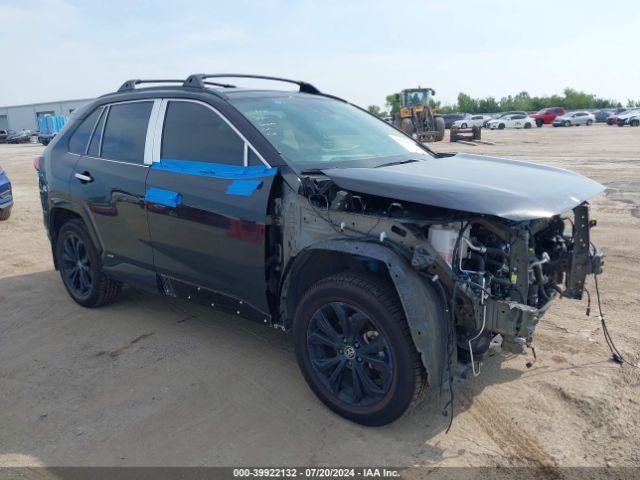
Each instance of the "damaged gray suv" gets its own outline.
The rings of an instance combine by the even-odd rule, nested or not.
[[[37,165],[44,218],[55,263],[70,297],[83,306],[96,307],[116,299],[123,283],[165,296],[181,298],[293,333],[297,362],[311,390],[333,411],[363,425],[382,425],[397,419],[429,389],[450,385],[464,368],[476,372],[493,338],[501,338],[503,348],[516,353],[531,345],[535,326],[556,297],[581,299],[586,275],[602,270],[602,254],[591,245],[588,199],[603,191],[601,184],[569,171],[531,163],[466,154],[437,154],[390,125],[342,99],[324,94],[308,83],[270,77],[196,74],[184,80],[127,81],[117,92],[100,97],[77,112],[46,149]],[[241,89],[219,80],[240,77],[293,83],[299,91]]]

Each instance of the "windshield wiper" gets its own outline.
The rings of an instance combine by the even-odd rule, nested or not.
[[[416,162],[418,162],[419,161],[414,159],[410,159],[408,160],[392,162],[384,164],[379,165],[374,168],[379,168],[384,167],[398,165],[406,164]]]
[[[318,168],[314,168],[310,169],[306,169],[301,171],[301,175],[319,175],[323,174],[323,170]]]

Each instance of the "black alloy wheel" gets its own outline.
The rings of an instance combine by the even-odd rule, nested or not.
[[[121,289],[121,283],[109,278],[103,271],[100,257],[83,222],[79,219],[73,219],[66,222],[61,228],[56,237],[55,250],[56,265],[60,272],[64,285],[72,299],[81,305],[87,307],[97,307],[115,300]]]
[[[294,317],[293,332],[297,362],[310,388],[327,407],[345,418],[364,425],[381,425],[389,423],[400,417],[422,398],[426,387],[426,374],[393,285],[382,278],[363,273],[345,272],[326,277],[309,288],[298,304]],[[438,315],[440,311],[434,306],[433,314]]]
[[[389,392],[393,375],[393,360],[387,339],[373,320],[353,305],[341,302],[333,302],[322,306],[312,316],[307,331],[307,341],[310,358],[315,372],[327,388],[333,392],[341,401],[354,406],[366,406],[378,402]]]
[[[86,298],[91,291],[93,284],[93,276],[87,247],[82,239],[74,233],[71,233],[66,235],[62,243],[62,263],[60,267],[65,280],[67,287],[73,291],[73,295],[78,298]]]

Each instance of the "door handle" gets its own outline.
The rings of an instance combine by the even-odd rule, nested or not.
[[[89,183],[93,181],[93,179],[89,173],[89,172],[84,171],[86,172],[80,173],[75,173],[74,176],[77,179],[82,183]]]

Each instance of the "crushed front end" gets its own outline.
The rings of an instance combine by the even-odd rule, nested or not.
[[[602,273],[603,255],[590,241],[590,230],[596,223],[589,219],[589,206],[583,203],[567,214],[544,219],[521,222],[499,222],[481,218],[466,220],[459,226],[454,224],[447,227],[458,227],[450,263],[453,284],[451,290],[452,310],[455,314],[456,342],[464,360],[478,358],[487,351],[491,340],[498,334],[502,337],[502,348],[519,354],[525,346],[531,345],[533,333],[538,322],[556,297],[582,299],[586,275]]]

